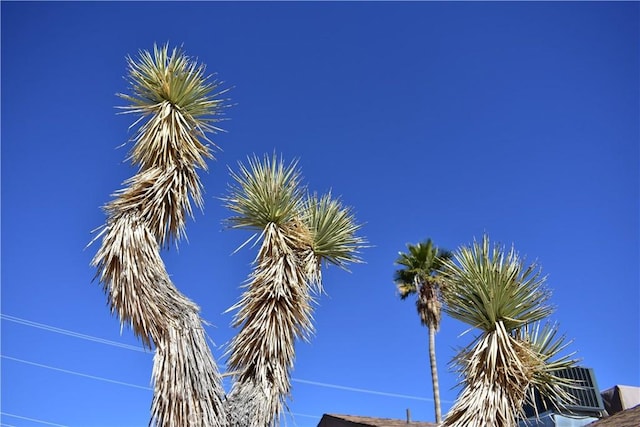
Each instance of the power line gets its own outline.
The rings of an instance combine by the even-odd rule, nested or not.
[[[36,422],[42,424],[59,427],[68,427],[70,426],[50,422],[42,420],[27,417],[9,413],[5,412],[0,412],[0,414],[10,417],[24,420],[29,421]],[[10,426],[7,424],[2,424],[8,426]]]
[[[5,359],[14,361],[30,365],[48,369],[69,374],[88,378],[92,379],[116,384],[146,390],[153,390],[149,387],[146,387],[134,384],[124,382],[78,372],[55,367],[47,365],[29,361],[22,359],[16,358],[2,354],[0,357]]]
[[[336,385],[332,384],[319,382],[300,379],[292,378],[292,381],[295,382],[312,385],[343,390],[384,396],[388,397],[392,397],[424,401],[428,401],[432,402],[434,399],[415,396],[393,393],[364,389],[345,386]],[[454,403],[449,401],[445,400],[440,401],[448,403]]]
[[[2,358],[30,365],[48,369],[64,373],[97,380],[135,388],[147,390],[153,390],[149,387],[145,387],[133,384],[101,377],[55,367],[5,355],[0,355]],[[68,427],[68,426],[18,415],[2,412],[0,414],[7,416],[53,426]],[[291,415],[295,416],[318,419],[321,417],[312,415],[290,412]],[[2,423],[1,426],[15,427],[5,423]]]
[[[105,339],[68,330],[4,314],[0,314],[1,319],[27,326],[45,330],[51,332],[70,336],[98,343],[131,350],[148,353],[143,347],[135,346]],[[433,402],[432,398],[416,396],[365,389],[328,383],[314,381],[302,379],[292,378],[291,381],[303,384],[354,392],[406,399]],[[36,366],[44,367],[55,370],[72,374],[142,389],[151,390],[151,388],[122,382],[75,372],[23,360],[9,357],[3,355],[2,357]],[[452,401],[444,400],[440,400],[445,403],[453,403]]]
[[[289,414],[296,416],[309,418],[320,419],[321,417],[315,415],[301,414],[302,413],[289,412]]]
[[[148,353],[143,347],[131,345],[115,341],[105,339],[84,334],[36,322],[4,314],[0,314],[0,317],[5,320],[24,325],[52,332],[86,340],[131,350]]]

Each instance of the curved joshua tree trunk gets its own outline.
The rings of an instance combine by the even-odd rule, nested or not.
[[[130,159],[140,167],[138,173],[125,182],[126,187],[115,194],[116,199],[106,205],[107,223],[96,239],[102,236],[102,244],[91,263],[98,269],[97,275],[108,297],[111,311],[117,313],[122,324],[128,323],[147,348],[155,347],[153,374],[154,391],[150,424],[160,427],[179,426],[224,426],[226,422],[223,403],[224,392],[218,370],[209,349],[198,306],[180,293],[170,279],[160,255],[160,248],[183,236],[186,216],[192,214],[190,199],[202,207],[201,184],[195,169],[206,168],[205,158],[212,157],[208,147],[199,142],[205,131],[215,130],[211,125],[220,102],[209,95],[216,84],[206,83],[203,73],[204,69],[175,49],[170,56],[165,45],[151,53],[142,51],[137,62],[129,58],[129,75],[134,96],[120,95],[132,103],[124,110],[150,118],[138,129]]]

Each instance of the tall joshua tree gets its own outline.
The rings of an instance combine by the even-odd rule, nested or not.
[[[403,268],[395,270],[394,279],[400,296],[403,300],[416,293],[416,307],[422,324],[428,328],[429,336],[429,354],[434,400],[434,411],[437,424],[442,421],[439,386],[435,348],[435,334],[439,329],[441,318],[441,292],[442,282],[438,274],[444,262],[451,258],[452,254],[448,251],[439,249],[433,245],[431,238],[415,245],[407,245],[408,252],[400,253],[395,263]]]
[[[532,401],[535,389],[547,400],[561,404],[572,401],[567,389],[578,385],[557,375],[558,371],[572,367],[576,363],[570,356],[559,356],[560,352],[565,348],[564,337],[557,337],[557,327],[548,325],[541,327],[539,322],[551,314],[552,308],[547,304],[550,293],[545,287],[545,277],[541,277],[539,268],[534,264],[526,266],[513,249],[507,252],[499,245],[490,246],[489,237],[484,236],[482,241],[456,251],[452,260],[445,261],[442,273],[447,286],[444,293],[447,314],[478,329],[480,333],[471,344],[460,352],[454,361],[461,374],[463,388],[454,405],[445,418],[444,426],[459,427],[515,427],[518,418],[523,416],[523,402]]]
[[[235,181],[226,200],[227,207],[236,214],[228,220],[232,228],[244,228],[255,231],[261,242],[252,272],[240,301],[229,310],[237,310],[233,325],[240,328],[228,351],[228,369],[233,372],[235,381],[228,397],[228,415],[231,426],[265,427],[276,423],[284,409],[291,390],[290,372],[295,359],[295,340],[308,339],[313,331],[312,316],[314,297],[322,288],[321,263],[326,262],[345,268],[351,262],[361,262],[357,254],[365,241],[355,234],[361,228],[355,222],[350,210],[329,195],[320,197],[306,194],[295,161],[286,167],[275,155],[271,159],[266,155],[262,161],[256,157],[250,158],[247,166],[241,164],[239,172],[231,172]]]
[[[151,408],[151,424],[158,426],[225,426],[226,420],[223,403],[224,394],[218,370],[210,351],[197,306],[178,291],[170,279],[160,255],[160,249],[185,236],[185,218],[192,213],[191,199],[199,208],[203,206],[201,185],[196,169],[207,169],[206,160],[213,157],[206,133],[216,132],[224,100],[220,99],[219,83],[204,75],[205,67],[176,49],[171,50],[165,45],[161,47],[154,46],[153,52],[141,51],[136,59],[128,58],[128,73],[132,93],[119,95],[130,104],[123,111],[139,116],[130,161],[139,167],[137,174],[123,183],[125,187],[114,194],[115,199],[106,205],[107,222],[96,239],[102,236],[102,244],[92,262],[107,295],[111,311],[117,313],[122,325],[128,322],[146,347],[155,347],[153,373],[154,393]]]

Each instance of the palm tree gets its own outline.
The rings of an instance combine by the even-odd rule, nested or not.
[[[241,329],[230,344],[227,368],[234,373],[234,383],[227,399],[230,426],[265,427],[276,423],[284,409],[291,390],[290,371],[294,364],[296,340],[309,338],[313,331],[312,312],[314,297],[322,288],[321,263],[331,263],[346,269],[347,264],[360,261],[357,253],[365,241],[354,234],[361,228],[355,222],[350,210],[329,195],[320,197],[306,194],[295,161],[286,167],[274,154],[273,158],[266,157],[261,161],[255,157],[249,159],[248,166],[240,165],[239,173],[231,172],[235,182],[226,201],[227,207],[236,214],[228,220],[231,227],[253,230],[261,242],[252,272],[240,301],[228,310],[236,311],[233,326]]]
[[[219,130],[215,125],[226,102],[219,98],[218,83],[203,74],[206,68],[177,49],[170,51],[167,44],[161,47],[154,46],[153,52],[141,51],[137,59],[128,58],[128,74],[132,93],[119,95],[130,104],[123,111],[140,116],[133,125],[138,125],[130,160],[139,167],[138,173],[124,183],[125,187],[114,194],[115,199],[106,205],[107,222],[95,239],[102,237],[102,243],[92,263],[108,297],[111,311],[117,313],[122,325],[129,324],[147,348],[155,347],[153,374],[154,391],[150,424],[158,426],[225,426],[227,421],[223,403],[224,395],[219,372],[209,349],[198,306],[180,293],[170,279],[160,255],[160,249],[184,236],[186,217],[192,214],[191,200],[202,209],[202,191],[197,169],[206,169],[206,159],[212,158],[211,145],[205,134]]]
[[[467,427],[513,427],[523,414],[523,403],[532,401],[535,389],[550,402],[568,402],[572,399],[566,389],[577,385],[558,376],[558,371],[572,367],[576,362],[569,356],[558,356],[565,347],[564,337],[557,337],[557,326],[546,325],[540,329],[540,322],[552,313],[552,309],[547,303],[551,293],[545,287],[546,278],[541,276],[539,268],[534,264],[526,267],[513,248],[507,252],[497,244],[492,247],[486,234],[481,241],[459,249],[452,260],[445,261],[442,271],[443,278],[447,284],[445,292],[445,313],[481,331],[472,343],[461,351],[454,360],[462,378],[463,389],[444,421],[444,426]]]
[[[434,246],[430,238],[425,241],[414,245],[407,245],[408,252],[399,254],[395,264],[404,267],[395,271],[394,278],[400,297],[404,300],[413,294],[417,294],[416,307],[422,324],[428,328],[429,336],[429,353],[434,399],[434,407],[436,422],[440,423],[442,419],[438,376],[435,349],[435,334],[439,329],[441,318],[441,293],[442,283],[438,274],[444,262],[452,257],[451,253]]]

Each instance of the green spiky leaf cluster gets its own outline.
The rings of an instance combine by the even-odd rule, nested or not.
[[[132,104],[125,110],[145,114],[155,113],[159,105],[166,101],[178,108],[187,116],[198,121],[198,125],[204,130],[211,130],[210,125],[220,120],[215,114],[225,102],[217,97],[226,91],[219,91],[220,82],[212,79],[210,75],[205,75],[206,66],[187,56],[181,49],[175,48],[169,51],[169,47],[167,43],[160,47],[154,45],[153,53],[146,50],[140,50],[138,58],[128,57],[130,93],[118,95]]]
[[[551,294],[545,287],[546,278],[541,276],[539,268],[534,264],[526,267],[513,248],[505,253],[504,249],[496,244],[492,249],[486,235],[481,242],[476,242],[470,247],[464,247],[455,253],[454,259],[457,264],[450,261],[446,263],[446,277],[449,284],[449,290],[446,294],[447,306],[447,314],[484,331],[490,331],[496,328],[497,322],[502,321],[506,329],[510,331],[523,325],[544,319],[553,312],[553,308],[546,304]]]
[[[346,270],[348,264],[361,261],[358,255],[359,248],[363,247],[364,240],[356,234],[362,226],[355,222],[355,218],[350,208],[343,206],[339,200],[333,199],[330,193],[319,197],[316,193],[306,199],[304,207],[304,222],[308,227],[312,237],[312,251],[317,257]]]
[[[574,366],[578,361],[574,358],[575,352],[566,352],[571,342],[567,340],[565,335],[559,335],[559,324],[538,322],[526,326],[520,329],[521,339],[526,342],[537,359],[538,369],[534,370],[526,398],[529,403],[535,408],[535,392],[543,397],[542,402],[545,406],[549,404],[556,410],[562,410],[564,405],[574,403],[574,393],[581,388],[582,384],[577,383],[573,380],[565,378],[561,373]]]
[[[255,156],[248,159],[248,165],[239,163],[239,172],[229,171],[235,183],[230,186],[229,195],[226,199],[226,207],[236,214],[227,220],[232,228],[246,228],[254,230],[264,230],[270,223],[285,224],[299,217],[299,213],[302,205],[304,190],[301,186],[301,178],[295,161],[287,165],[274,154],[271,158],[265,155],[262,161]]]
[[[125,112],[141,116],[134,125],[148,117],[148,121],[140,126],[134,138],[135,144],[131,156],[132,162],[140,164],[143,169],[155,165],[166,167],[180,167],[184,165],[193,165],[206,170],[205,159],[213,157],[209,146],[216,146],[207,138],[206,133],[214,133],[222,130],[214,124],[223,120],[222,113],[227,101],[220,96],[227,90],[220,90],[220,82],[212,80],[211,76],[205,75],[205,66],[190,58],[180,49],[169,50],[168,43],[161,47],[154,45],[153,53],[145,50],[139,52],[138,58],[127,57],[129,73],[130,94],[117,94],[130,104],[120,108]]]
[[[309,195],[306,188],[302,183],[302,178],[296,160],[287,165],[274,154],[270,157],[266,155],[261,159],[255,156],[248,159],[247,165],[240,163],[238,171],[230,171],[232,179],[236,182],[229,187],[229,194],[225,199],[225,206],[236,214],[227,220],[230,227],[262,231],[271,223],[282,227],[288,224],[296,224],[307,229],[309,236],[309,243],[313,253],[317,259],[345,268],[348,264],[361,262],[358,253],[365,245],[365,240],[357,235],[362,226],[355,222],[355,218],[350,208],[343,205],[340,200],[332,197],[330,193],[320,196],[315,193]]]

